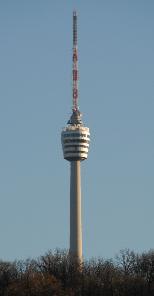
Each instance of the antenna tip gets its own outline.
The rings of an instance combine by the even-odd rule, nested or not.
[[[73,12],[73,16],[77,16],[77,13],[75,9]]]

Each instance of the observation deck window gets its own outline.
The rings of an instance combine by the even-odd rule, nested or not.
[[[65,148],[82,148],[80,147],[88,149],[88,147],[84,145],[66,145]]]
[[[74,142],[79,143],[88,143],[89,145],[89,140],[81,139],[68,139],[64,140],[64,143],[76,143]]]
[[[66,151],[65,154],[88,154],[84,151]]]
[[[80,133],[71,133],[67,134],[64,134],[63,136],[64,138],[69,137],[87,137],[88,135],[82,133],[78,134]]]

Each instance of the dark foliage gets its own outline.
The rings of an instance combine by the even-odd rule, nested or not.
[[[51,251],[36,260],[32,260],[9,262],[0,261],[0,296],[83,296],[144,296],[154,296],[154,251],[150,251],[139,255],[127,249],[121,251],[114,261],[101,259],[86,261],[80,266],[74,261],[70,257],[67,252],[58,250],[53,253]]]

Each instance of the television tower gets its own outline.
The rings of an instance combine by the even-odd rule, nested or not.
[[[72,114],[68,122],[66,127],[62,130],[61,137],[64,158],[70,162],[70,255],[82,262],[82,230],[81,207],[81,183],[80,162],[87,159],[90,139],[89,127],[85,127],[81,119],[81,114],[79,110],[78,101],[78,58],[77,35],[77,14],[75,10],[73,13],[73,55],[72,78],[73,82],[72,97],[73,99]]]

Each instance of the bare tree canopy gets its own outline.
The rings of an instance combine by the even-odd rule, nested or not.
[[[105,260],[102,258],[86,261],[79,267],[77,263],[69,255],[67,251],[57,250],[55,252],[49,251],[44,255],[35,260],[29,259],[22,261],[8,262],[0,261],[0,296],[72,296],[103,296],[154,296],[154,251],[152,250],[146,253],[138,254],[128,249],[124,250],[121,250],[114,260]]]

